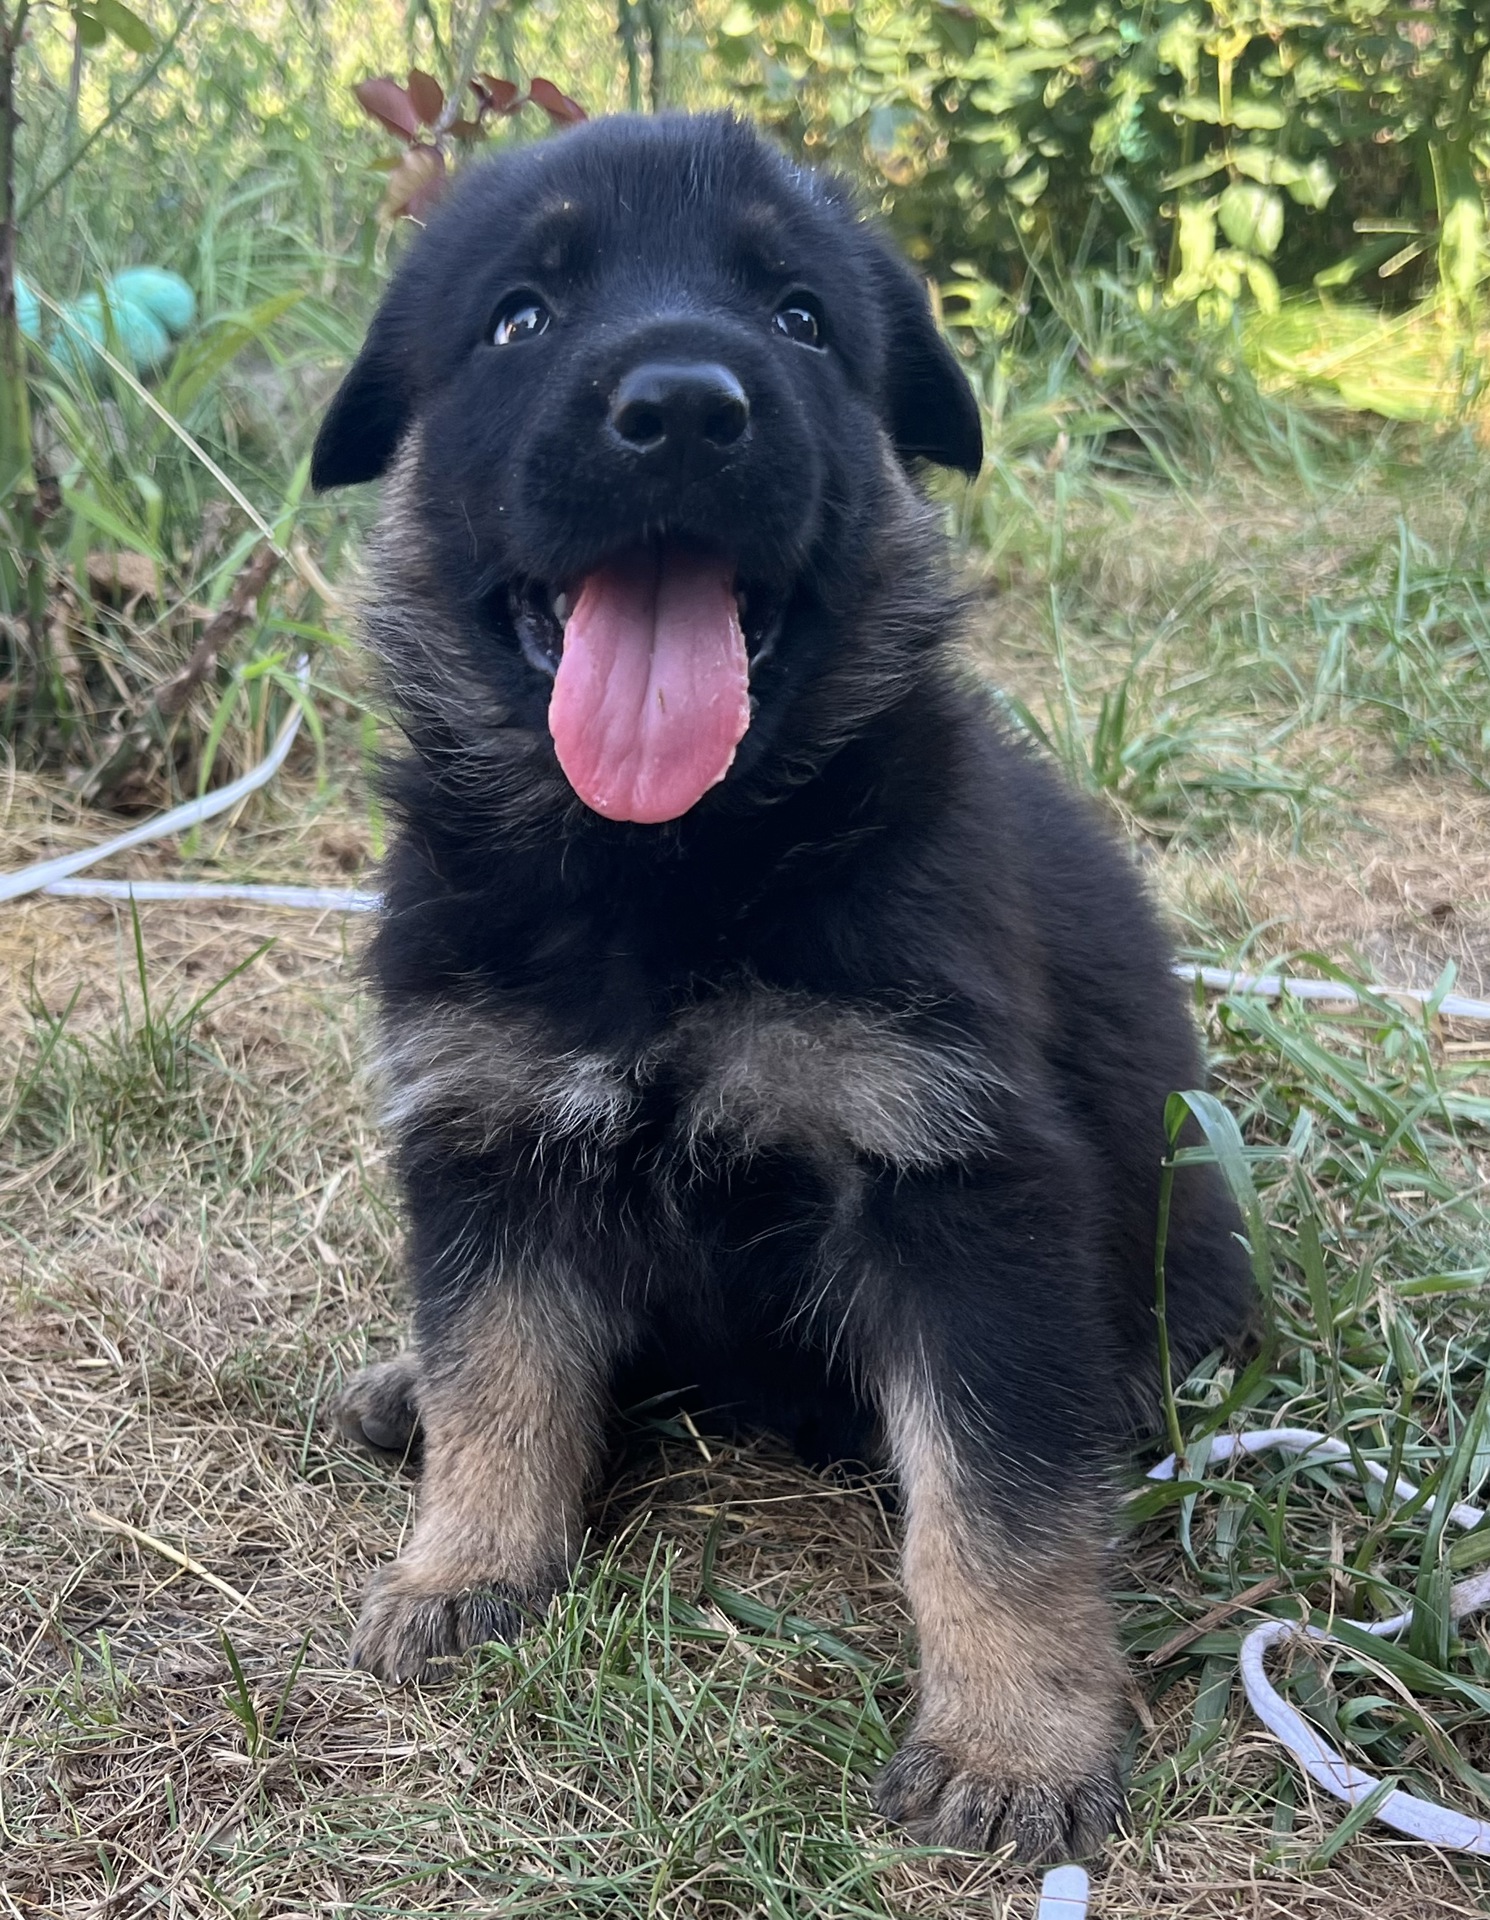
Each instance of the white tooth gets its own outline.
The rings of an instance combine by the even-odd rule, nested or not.
[[[570,615],[571,607],[569,596],[563,593],[559,593],[552,597],[552,609],[555,616],[562,625],[567,624]]]

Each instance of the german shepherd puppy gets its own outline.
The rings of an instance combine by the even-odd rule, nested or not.
[[[414,1351],[357,1377],[342,1402],[347,1431],[388,1451],[423,1437],[418,1526],[366,1597],[352,1659],[392,1683],[521,1625],[569,1576],[612,1407],[632,1396],[685,1388],[697,1407],[784,1433],[813,1458],[888,1456],[904,1498],[904,1577],[922,1648],[916,1723],[877,1784],[878,1807],[928,1842],[1053,1858],[1096,1849],[1119,1813],[1123,1672],[1102,1580],[1112,1460],[1157,1384],[1153,1257],[1167,1095],[1202,1076],[1186,1004],[1132,865],[953,663],[960,608],[917,464],[979,471],[979,410],[917,280],[833,182],[798,168],[727,116],[603,120],[471,169],[408,252],[318,435],[312,477],[321,489],[386,477],[364,619],[410,748],[389,779],[400,827],[372,956],[416,1298]],[[1236,1219],[1212,1168],[1179,1173],[1167,1265],[1169,1326],[1180,1368],[1239,1333],[1252,1307]]]

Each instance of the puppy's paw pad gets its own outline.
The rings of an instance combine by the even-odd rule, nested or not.
[[[905,1825],[920,1843],[969,1851],[997,1851],[1012,1845],[1017,1861],[1037,1866],[1099,1853],[1123,1811],[1123,1794],[1114,1768],[1057,1781],[1020,1778],[1021,1770],[961,1752],[952,1742],[913,1738],[892,1759],[875,1782],[875,1804],[882,1814]]]
[[[433,1677],[432,1669],[481,1644],[516,1639],[532,1606],[530,1598],[500,1584],[475,1584],[451,1591],[415,1583],[400,1574],[397,1565],[376,1578],[366,1598],[350,1650],[350,1664],[396,1686]]]
[[[351,1444],[378,1454],[404,1456],[415,1446],[419,1432],[417,1360],[411,1353],[363,1368],[348,1382],[335,1402],[334,1417],[341,1436]]]

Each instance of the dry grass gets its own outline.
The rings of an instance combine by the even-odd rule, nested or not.
[[[1431,986],[1448,964],[1457,970],[1457,992],[1490,999],[1490,798],[1456,783],[1419,775],[1387,776],[1356,798],[1352,818],[1339,823],[1326,859],[1302,860],[1272,838],[1241,836],[1220,861],[1202,856],[1174,864],[1180,893],[1215,926],[1227,928],[1238,939],[1263,926],[1268,951],[1323,952],[1393,986]]]
[[[866,1784],[905,1711],[909,1626],[894,1574],[893,1524],[880,1489],[813,1477],[774,1452],[645,1428],[629,1440],[580,1580],[528,1642],[468,1660],[442,1689],[393,1693],[341,1664],[360,1589],[409,1526],[413,1485],[344,1451],[324,1417],[339,1378],[399,1340],[397,1220],[359,1063],[356,923],[150,905],[139,912],[151,1000],[167,1033],[143,1067],[132,924],[114,908],[32,900],[0,915],[0,1046],[25,1087],[0,1160],[0,1406],[5,1452],[0,1910],[26,1916],[538,1913],[665,1916],[1034,1915],[1036,1880],[993,1862],[917,1854],[869,1812]],[[1213,1636],[1161,1667],[1135,1667],[1134,1823],[1097,1877],[1095,1915],[1413,1920],[1485,1911],[1487,1883],[1478,1869],[1368,1828],[1331,1859],[1315,1857],[1338,1822],[1239,1707],[1228,1649]],[[1268,948],[1315,946],[1417,973],[1453,954],[1482,991],[1490,913],[1486,801],[1459,775],[1415,772],[1354,796],[1346,833],[1317,834],[1302,857],[1266,822],[1168,844],[1160,881],[1194,921],[1234,933],[1272,919]],[[1143,1650],[1258,1577],[1259,1565],[1216,1557],[1220,1518],[1201,1510],[1189,1561],[1165,1513],[1126,1539],[1115,1572],[1126,1632]],[[357,810],[292,785],[227,844],[233,865],[272,877],[345,876],[371,841]],[[1359,1528],[1356,1496],[1297,1487],[1319,1549],[1284,1567],[1284,1602],[1315,1596]],[[1141,610],[1155,590],[1122,528],[1099,516],[1082,552],[1085,604]],[[5,866],[93,831],[45,790],[12,788]],[[1252,522],[1219,514],[1217,536],[1277,581],[1305,536],[1276,503]],[[1262,1409],[1318,1413],[1311,1372],[1280,1383]],[[187,1028],[181,1011],[253,953],[266,931],[275,937]],[[72,1005],[67,1028],[42,1071],[46,1020]]]
[[[339,1375],[396,1341],[395,1230],[382,1162],[353,1067],[359,1004],[341,925],[282,917],[275,946],[221,997],[207,1039],[228,1074],[252,1083],[242,1104],[224,1087],[218,1153],[238,1165],[229,1130],[276,1142],[253,1183],[219,1185],[202,1163],[159,1149],[123,1175],[68,1151],[9,1171],[5,1233],[4,1410],[11,1502],[5,1525],[4,1899],[16,1914],[501,1912],[524,1882],[523,1911],[607,1912],[604,1882],[657,1888],[659,1912],[1030,1913],[1034,1882],[990,1864],[917,1858],[869,1814],[863,1782],[903,1705],[907,1622],[895,1579],[892,1527],[877,1490],[821,1481],[770,1451],[642,1434],[597,1521],[599,1580],[517,1652],[491,1651],[446,1691],[393,1694],[341,1665],[360,1586],[408,1526],[413,1487],[339,1448],[322,1415]],[[1276,1749],[1237,1716],[1198,1777],[1174,1783],[1101,1877],[1100,1914],[1309,1916],[1362,1911],[1409,1920],[1480,1910],[1458,1873],[1422,1850],[1368,1834],[1320,1876],[1257,1865],[1275,1846]],[[115,911],[42,901],[12,912],[7,943],[36,955],[36,991],[50,1003],[85,982],[86,1026],[109,1018],[130,931]],[[593,1693],[620,1623],[636,1632],[641,1607],[661,1681],[698,1717],[686,1731],[660,1729],[649,1830],[638,1827],[638,1757],[597,1698],[544,1699],[546,1665]],[[236,965],[257,936],[242,917],[156,906],[140,910],[158,998]],[[863,1853],[862,1890],[799,1907],[791,1838],[818,1818]],[[1162,1596],[1179,1622],[1201,1604],[1160,1525],[1132,1541],[1118,1584]],[[716,1545],[710,1588],[817,1622],[864,1665],[737,1623],[701,1586],[704,1546]],[[778,1853],[779,1904],[739,1905],[759,1866],[739,1857],[763,1775],[793,1797],[758,1814]],[[1184,1685],[1153,1708],[1135,1760],[1141,1771],[1186,1744],[1194,1689]],[[1298,1857],[1325,1839],[1335,1812],[1301,1805],[1288,1840]],[[149,1543],[153,1538],[228,1585],[235,1600]],[[718,1825],[701,1831],[683,1802],[714,1801]],[[697,1850],[679,1860],[674,1820]],[[658,1646],[675,1611],[679,1644]],[[685,1638],[696,1609],[707,1634]]]
[[[739,1904],[762,1864],[737,1857],[761,1771],[790,1792],[793,1829],[824,1820],[844,1851],[863,1847],[865,1887],[816,1911],[1029,1914],[1034,1883],[997,1867],[907,1854],[869,1813],[863,1784],[904,1701],[905,1621],[884,1507],[873,1490],[826,1484],[770,1453],[643,1437],[596,1527],[606,1546],[598,1584],[516,1655],[494,1651],[446,1692],[390,1694],[340,1664],[361,1584],[409,1524],[412,1488],[338,1448],[321,1414],[339,1375],[396,1341],[395,1234],[382,1164],[355,1072],[358,1001],[343,924],[282,916],[273,947],[224,993],[202,1038],[221,1060],[219,1158],[239,1166],[230,1131],[275,1144],[252,1184],[220,1183],[199,1157],[161,1142],[126,1173],[90,1164],[85,1146],[12,1168],[6,1179],[5,1420],[14,1504],[6,1523],[6,1648],[13,1693],[4,1745],[5,1897],[18,1914],[503,1911],[520,1883],[524,1910],[607,1911],[606,1877],[656,1884],[661,1913],[794,1912],[801,1859],[784,1845],[774,1861],[781,1906]],[[1458,1873],[1419,1849],[1368,1833],[1322,1874],[1257,1863],[1276,1848],[1277,1750],[1236,1714],[1200,1770],[1151,1797],[1143,1831],[1121,1843],[1101,1881],[1101,1914],[1307,1916],[1366,1910],[1404,1919],[1480,1910]],[[822,1624],[869,1665],[870,1696],[856,1667],[738,1624],[705,1596],[706,1640],[670,1649],[663,1677],[698,1716],[686,1743],[662,1733],[649,1830],[638,1826],[638,1780],[592,1694],[617,1618],[633,1632],[694,1611],[710,1533],[721,1588]],[[35,956],[35,991],[54,1008],[81,983],[80,1031],[114,1016],[131,933],[117,911],[41,901],[12,911],[6,946]],[[157,998],[225,974],[257,941],[242,916],[154,906],[140,912]],[[1118,1583],[1188,1619],[1208,1596],[1178,1562],[1162,1523],[1135,1541]],[[1140,1772],[1186,1745],[1196,1689],[1187,1682],[1155,1704],[1134,1760]],[[743,1778],[747,1787],[678,1861],[671,1804]],[[1336,1812],[1302,1805],[1285,1840],[1295,1863],[1326,1838]],[[582,1692],[557,1706],[534,1699],[533,1674],[557,1662]],[[233,1601],[148,1543],[146,1535],[189,1557],[243,1597]],[[251,1732],[224,1639],[238,1662],[260,1731]],[[24,1011],[15,991],[4,1025],[14,1035]]]

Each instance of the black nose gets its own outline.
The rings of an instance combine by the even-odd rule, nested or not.
[[[609,412],[609,427],[631,452],[650,456],[670,453],[676,456],[701,446],[723,451],[737,444],[747,432],[750,404],[739,381],[725,366],[711,363],[648,363],[631,369],[619,382]]]

